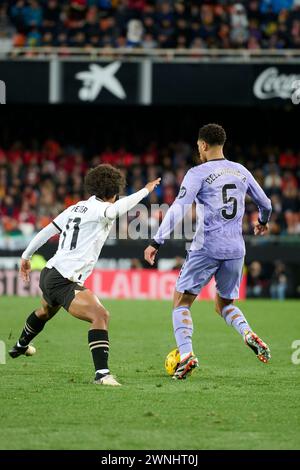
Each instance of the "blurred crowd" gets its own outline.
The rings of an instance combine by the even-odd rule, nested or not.
[[[281,261],[277,259],[269,270],[258,261],[254,261],[248,266],[247,275],[247,298],[258,298],[270,296],[273,299],[283,300],[286,298],[287,292],[291,282],[292,276],[287,266]]]
[[[41,144],[34,141],[29,148],[18,141],[6,148],[0,148],[0,230],[4,235],[11,236],[20,234],[29,235],[47,225],[58,213],[86,196],[83,191],[83,179],[87,169],[101,163],[109,163],[122,168],[127,178],[126,194],[137,191],[149,180],[162,176],[162,184],[149,198],[148,204],[171,204],[175,198],[186,171],[197,162],[197,150],[185,141],[174,142],[162,147],[153,142],[149,143],[144,152],[138,154],[128,148],[107,148],[95,155],[87,155],[87,149],[61,145],[58,140],[49,139]],[[227,147],[226,153],[230,159],[244,164],[251,172],[272,200],[273,211],[270,226],[270,234],[275,235],[291,235],[300,234],[300,149],[280,149],[276,147],[258,147],[254,145],[237,146]],[[250,198],[246,202],[246,211],[243,223],[244,234],[253,234],[253,223],[257,218],[257,208]],[[153,223],[158,223],[162,213],[156,212]]]
[[[94,47],[134,48],[139,47],[147,49],[160,48],[220,48],[224,49],[233,48],[263,49],[274,48],[300,48],[300,0],[190,0],[186,1],[178,0],[15,0],[0,0],[0,49],[9,51],[12,46],[21,47],[31,46],[56,47],[78,47],[88,49]]]

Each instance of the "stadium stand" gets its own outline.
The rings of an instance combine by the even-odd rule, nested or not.
[[[0,2],[0,28],[1,50],[8,51],[13,47],[77,47],[89,49],[94,47],[135,48],[153,49],[158,48],[204,48],[216,48],[227,49],[231,48],[266,49],[295,49],[300,47],[300,0],[270,0],[216,1],[212,0],[194,1],[176,1],[160,0],[154,1],[132,0],[17,0]]]
[[[144,153],[137,153],[128,148],[122,147],[115,149],[107,148],[95,155],[86,155],[86,149],[68,145],[63,146],[59,141],[50,138],[41,144],[35,143],[30,147],[17,140],[7,148],[0,148],[0,230],[9,237],[18,234],[28,235],[45,226],[59,211],[83,198],[83,178],[89,166],[94,166],[100,163],[110,163],[122,168],[128,179],[127,194],[142,188],[146,181],[163,175],[162,186],[152,197],[150,202],[172,204],[185,173],[195,160],[195,149],[185,142],[179,141],[159,148],[155,142],[149,143]],[[254,175],[272,200],[273,212],[271,223],[271,234],[276,235],[282,234],[293,235],[300,233],[300,199],[299,180],[300,153],[293,149],[283,149],[267,146],[260,148],[254,145],[233,146],[229,150],[232,159],[245,164]],[[252,221],[257,214],[255,205],[250,200],[247,202],[243,228],[245,234],[252,234]]]

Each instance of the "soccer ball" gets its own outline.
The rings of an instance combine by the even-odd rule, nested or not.
[[[180,362],[180,356],[179,351],[176,347],[176,349],[172,350],[167,356],[165,360],[165,368],[168,375],[173,376]]]

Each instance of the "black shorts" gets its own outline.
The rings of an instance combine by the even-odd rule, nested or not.
[[[80,285],[65,278],[54,268],[49,269],[45,267],[41,272],[39,285],[42,292],[45,300],[50,307],[63,306],[67,311],[69,307],[75,296],[75,291],[81,290],[85,290],[85,287]]]

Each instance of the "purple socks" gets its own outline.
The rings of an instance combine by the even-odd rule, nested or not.
[[[225,306],[222,311],[222,316],[227,324],[229,326],[233,326],[240,335],[244,336],[246,330],[247,331],[252,331],[247,321],[242,312],[239,308],[232,304]]]
[[[193,327],[193,323],[189,307],[185,307],[181,306],[174,309],[172,314],[173,318],[173,323],[174,333],[176,340],[177,346],[179,350],[181,357],[191,352],[192,352],[192,341]]]

